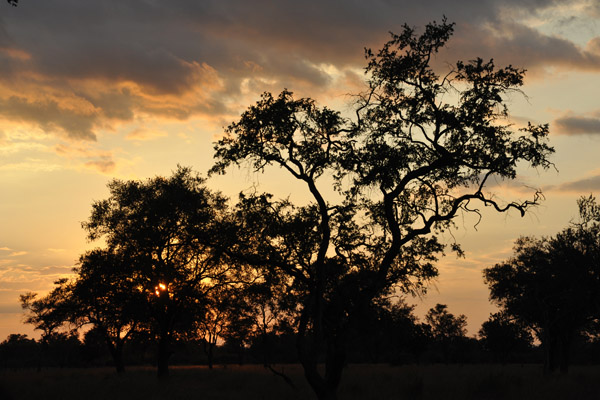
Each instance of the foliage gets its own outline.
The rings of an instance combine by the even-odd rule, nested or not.
[[[530,125],[516,132],[508,121],[504,95],[518,90],[523,81],[524,70],[512,67],[496,68],[492,61],[459,62],[443,76],[435,72],[430,63],[452,34],[453,26],[445,21],[428,24],[421,35],[406,24],[399,35],[394,35],[377,54],[367,49],[367,91],[358,96],[355,121],[350,121],[334,110],[318,107],[312,98],[295,99],[290,91],[284,90],[278,97],[266,93],[226,130],[226,136],[215,145],[216,162],[211,173],[224,173],[229,166],[245,163],[254,170],[263,171],[270,166],[280,167],[305,186],[313,201],[305,206],[296,206],[287,201],[274,201],[270,195],[255,194],[241,197],[236,209],[244,244],[230,246],[230,254],[282,277],[286,294],[297,301],[295,306],[299,356],[309,382],[319,398],[334,398],[345,362],[345,345],[348,331],[374,300],[395,291],[423,292],[427,281],[437,275],[434,264],[444,247],[437,235],[452,226],[453,219],[461,212],[478,212],[473,204],[477,202],[501,212],[514,209],[522,213],[538,200],[538,193],[529,201],[501,203],[486,188],[489,178],[515,179],[519,163],[545,168],[551,165],[547,157],[554,151],[547,143],[548,125]],[[333,180],[339,195],[325,196],[329,178]],[[327,371],[321,376],[317,367],[323,349]]]

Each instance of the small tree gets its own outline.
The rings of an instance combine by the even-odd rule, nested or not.
[[[462,314],[455,316],[447,310],[447,306],[443,304],[437,304],[428,311],[425,317],[426,322],[431,326],[431,331],[434,341],[440,346],[445,363],[450,361],[455,349],[460,341],[466,338],[466,327],[467,323],[466,316]]]
[[[438,274],[433,265],[443,248],[436,235],[452,225],[452,220],[462,212],[478,212],[473,203],[479,203],[501,212],[513,209],[522,214],[538,199],[537,194],[531,201],[500,203],[485,187],[491,177],[514,180],[518,163],[544,168],[550,165],[547,158],[553,151],[547,144],[548,125],[530,125],[516,132],[510,125],[504,96],[522,86],[524,70],[512,67],[496,68],[492,61],[457,62],[453,68],[440,76],[429,63],[450,38],[454,25],[444,22],[428,24],[421,35],[407,25],[377,52],[367,51],[367,90],[358,97],[355,121],[351,122],[334,110],[318,107],[313,99],[296,99],[285,89],[278,97],[267,93],[228,128],[226,136],[215,145],[217,162],[211,172],[222,173],[231,165],[245,162],[259,172],[271,165],[281,167],[306,187],[313,202],[305,207],[295,207],[287,202],[273,202],[269,196],[259,196],[238,206],[241,223],[254,229],[246,234],[253,237],[247,244],[231,248],[258,266],[267,266],[283,275],[292,288],[290,295],[297,300],[297,349],[306,377],[319,399],[335,399],[345,363],[347,332],[354,316],[361,315],[375,298],[395,290],[422,291],[427,280]],[[327,196],[324,187],[331,187],[331,177],[341,196]],[[323,351],[325,358],[325,374],[320,374],[318,366]]]

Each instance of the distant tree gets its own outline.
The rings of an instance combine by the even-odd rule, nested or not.
[[[456,348],[460,341],[466,338],[466,329],[467,321],[466,316],[462,314],[455,316],[447,310],[447,305],[441,304],[437,304],[428,311],[425,317],[426,323],[430,326],[433,339],[440,347],[445,362],[449,362],[454,354]]]
[[[441,304],[437,304],[428,311],[425,317],[426,321],[432,328],[432,333],[436,339],[448,339],[458,337],[462,337],[466,335],[466,324],[467,326],[466,316],[462,314],[455,316],[447,310],[447,305]]]
[[[361,318],[361,323],[351,327],[349,355],[355,357],[351,360],[360,362],[369,361],[374,363],[389,362],[395,364],[411,362],[419,362],[421,355],[431,343],[431,328],[427,325],[419,322],[418,318],[414,313],[415,306],[407,304],[403,298],[395,299],[381,298],[375,300],[371,306]]]
[[[358,96],[355,122],[350,122],[334,110],[318,107],[311,98],[296,99],[285,89],[278,97],[267,93],[228,128],[226,136],[216,144],[216,163],[211,173],[224,173],[229,166],[245,162],[259,172],[272,165],[282,168],[305,186],[312,199],[310,204],[300,207],[259,195],[244,199],[238,209],[246,225],[254,229],[245,234],[251,240],[231,250],[243,253],[246,260],[283,275],[290,286],[290,295],[297,299],[297,349],[306,378],[319,399],[334,399],[345,366],[347,332],[353,318],[367,308],[374,298],[394,290],[421,291],[428,279],[438,274],[433,265],[443,248],[436,235],[449,227],[460,212],[477,212],[474,203],[479,203],[501,212],[513,209],[522,214],[537,201],[500,203],[486,186],[490,178],[515,179],[517,164],[544,168],[550,165],[547,158],[554,150],[547,145],[548,125],[529,125],[516,133],[510,126],[504,96],[522,86],[524,71],[511,66],[497,69],[492,61],[477,60],[456,63],[448,72],[440,75],[429,64],[453,33],[453,25],[444,20],[441,24],[430,23],[420,35],[407,25],[377,52],[367,51],[367,91]],[[325,358],[325,371],[322,375],[318,367],[323,351]],[[328,197],[332,182],[341,195]]]
[[[563,230],[554,237],[538,239],[527,237],[523,237],[517,240],[514,250],[515,255],[509,260],[484,270],[485,281],[490,289],[490,297],[501,309],[533,330],[545,349],[545,372],[552,373],[558,366],[563,373],[568,371],[570,347],[577,334],[587,329],[592,321],[598,318],[600,301],[600,229],[598,207],[594,197],[580,199],[578,203],[580,208],[580,221]]]
[[[208,292],[224,284],[230,279],[239,280],[239,276],[233,279],[234,266],[223,259],[224,255],[219,246],[219,239],[222,234],[218,222],[226,216],[226,199],[204,187],[204,180],[186,168],[179,167],[170,178],[158,177],[144,181],[125,181],[113,180],[108,186],[111,194],[108,199],[94,202],[89,220],[83,224],[90,240],[105,239],[107,250],[126,257],[123,274],[134,288],[132,292],[135,296],[143,295],[147,319],[145,327],[157,337],[158,350],[157,363],[159,377],[167,376],[171,341],[176,333],[191,329],[195,319],[202,316],[208,302]]]
[[[16,7],[18,4],[18,0],[7,0],[7,2],[11,5]]]
[[[9,367],[14,368],[34,367],[38,365],[39,361],[39,344],[33,339],[28,338],[28,336],[23,334],[10,334],[4,341],[0,343],[0,367],[7,368]]]
[[[391,326],[387,334],[396,342],[402,352],[407,352],[413,357],[413,361],[419,362],[420,357],[426,350],[432,339],[432,334],[430,326],[424,323],[421,323],[414,313],[415,306],[406,304],[403,300],[392,305],[389,310],[389,314]]]
[[[481,342],[484,348],[494,355],[495,361],[503,363],[507,362],[510,353],[520,349],[524,350],[528,349],[532,346],[533,340],[530,330],[519,321],[503,312],[499,312],[490,315],[489,319],[483,323],[481,328],[478,333]]]
[[[214,355],[214,351],[220,339],[224,339],[242,333],[231,331],[234,329],[239,329],[244,330],[244,326],[239,323],[244,314],[247,309],[244,299],[240,294],[240,290],[234,286],[223,285],[215,288],[207,293],[204,300],[204,307],[200,315],[195,316],[192,329],[186,333],[187,337],[201,340],[207,358],[209,370],[213,368]]]

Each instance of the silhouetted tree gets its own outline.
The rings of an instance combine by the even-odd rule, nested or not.
[[[349,354],[353,361],[368,361],[376,363],[383,362],[389,362],[396,364],[411,362],[419,362],[421,356],[431,343],[431,326],[421,323],[414,313],[415,306],[409,305],[401,298],[394,301],[384,298],[375,300],[365,314],[360,317],[360,324],[353,326],[349,341]]]
[[[195,315],[192,329],[186,333],[187,338],[199,339],[202,343],[207,358],[209,370],[213,368],[214,352],[219,339],[224,339],[230,337],[241,334],[243,332],[233,332],[234,328],[242,331],[246,328],[240,323],[247,309],[244,297],[240,295],[241,291],[238,287],[224,285],[215,288],[207,293],[204,299],[204,305],[203,310],[200,315]]]
[[[18,0],[7,0],[7,2],[11,5],[16,7],[18,4]]]
[[[296,207],[288,202],[275,202],[268,196],[248,196],[237,208],[253,230],[253,238],[243,250],[256,255],[255,265],[273,269],[285,276],[297,305],[297,348],[306,378],[319,399],[335,399],[345,362],[347,332],[353,316],[362,314],[374,298],[392,290],[420,291],[427,280],[438,273],[432,265],[443,248],[436,235],[450,226],[459,212],[477,212],[473,204],[477,202],[502,212],[514,209],[522,213],[537,200],[500,204],[486,186],[489,178],[515,179],[517,163],[548,168],[547,156],[554,150],[546,144],[548,127],[529,125],[516,133],[505,119],[508,115],[503,96],[522,86],[524,70],[508,67],[497,69],[492,61],[459,62],[445,74],[439,76],[429,63],[453,33],[453,23],[430,23],[420,35],[407,25],[377,52],[367,51],[367,91],[358,96],[355,121],[351,123],[334,110],[318,107],[311,98],[296,99],[286,89],[276,98],[267,92],[234,123],[228,127],[226,136],[215,145],[217,163],[210,172],[223,174],[230,165],[245,162],[259,172],[271,165],[281,167],[305,186],[314,201],[305,207]],[[341,195],[328,198],[331,179]],[[322,352],[325,357],[325,375],[317,368]]]
[[[27,335],[21,334],[10,334],[4,341],[0,343],[0,367],[7,368],[21,368],[38,366],[39,360],[39,344],[33,339],[28,338]]]
[[[42,330],[41,340],[43,344],[49,336],[50,337],[57,332],[58,329],[64,326],[72,312],[73,305],[70,300],[71,284],[68,278],[62,278],[54,282],[55,286],[52,291],[43,297],[39,298],[37,293],[29,292],[20,296],[21,307],[25,312],[25,318],[24,322],[33,325],[35,330]]]
[[[593,197],[579,199],[581,221],[565,229],[554,237],[538,239],[527,237],[523,237],[517,240],[514,250],[515,255],[507,261],[484,270],[484,278],[490,289],[490,298],[495,302],[509,315],[516,318],[535,331],[545,350],[545,371],[551,374],[558,366],[563,373],[568,371],[569,354],[572,341],[578,333],[586,329],[591,321],[598,318],[600,299],[600,229],[598,207]]]
[[[226,203],[223,197],[208,190],[204,185],[204,180],[186,168],[179,167],[170,178],[158,177],[144,181],[124,181],[114,180],[109,184],[110,198],[93,203],[91,217],[83,225],[91,240],[105,239],[108,251],[123,255],[128,261],[125,274],[137,290],[144,295],[147,319],[146,328],[156,336],[158,348],[157,364],[159,377],[168,376],[168,360],[171,354],[170,343],[177,332],[190,329],[196,318],[201,318],[208,302],[207,293],[232,279],[233,266],[225,262],[218,244],[220,233],[219,222],[226,214]]]
[[[131,273],[130,266],[133,262],[122,255],[108,250],[96,249],[85,253],[80,259],[80,265],[74,270],[77,275],[72,284],[71,302],[74,302],[73,315],[68,317],[79,327],[90,324],[103,338],[113,359],[117,373],[124,372],[123,347],[135,330],[146,319],[144,304],[146,299],[139,283]]]
[[[462,314],[455,316],[447,310],[447,306],[443,304],[437,304],[429,310],[425,316],[425,320],[431,327],[431,331],[433,339],[440,347],[445,363],[451,361],[452,356],[456,354],[456,349],[460,341],[466,338],[466,327],[467,323],[466,316]]]
[[[493,354],[496,362],[506,363],[511,352],[519,350],[527,350],[532,346],[533,340],[530,330],[514,317],[510,317],[506,312],[499,312],[490,315],[489,319],[483,323],[478,335],[484,348]]]

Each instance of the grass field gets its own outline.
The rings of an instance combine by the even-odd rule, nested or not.
[[[123,376],[117,376],[112,369],[64,369],[0,371],[0,400],[38,399],[85,400],[99,399],[106,400],[129,399],[308,399],[314,398],[303,378],[301,368],[297,365],[277,366],[291,377],[297,388],[292,388],[279,377],[259,366],[219,366],[212,370],[202,367],[173,367],[169,380],[157,382],[153,368],[130,368]],[[573,367],[568,376],[544,378],[541,374],[541,366],[458,365],[391,366],[383,365],[351,365],[346,370],[339,393],[339,399],[462,399],[492,400],[499,399],[600,399],[600,366]]]

